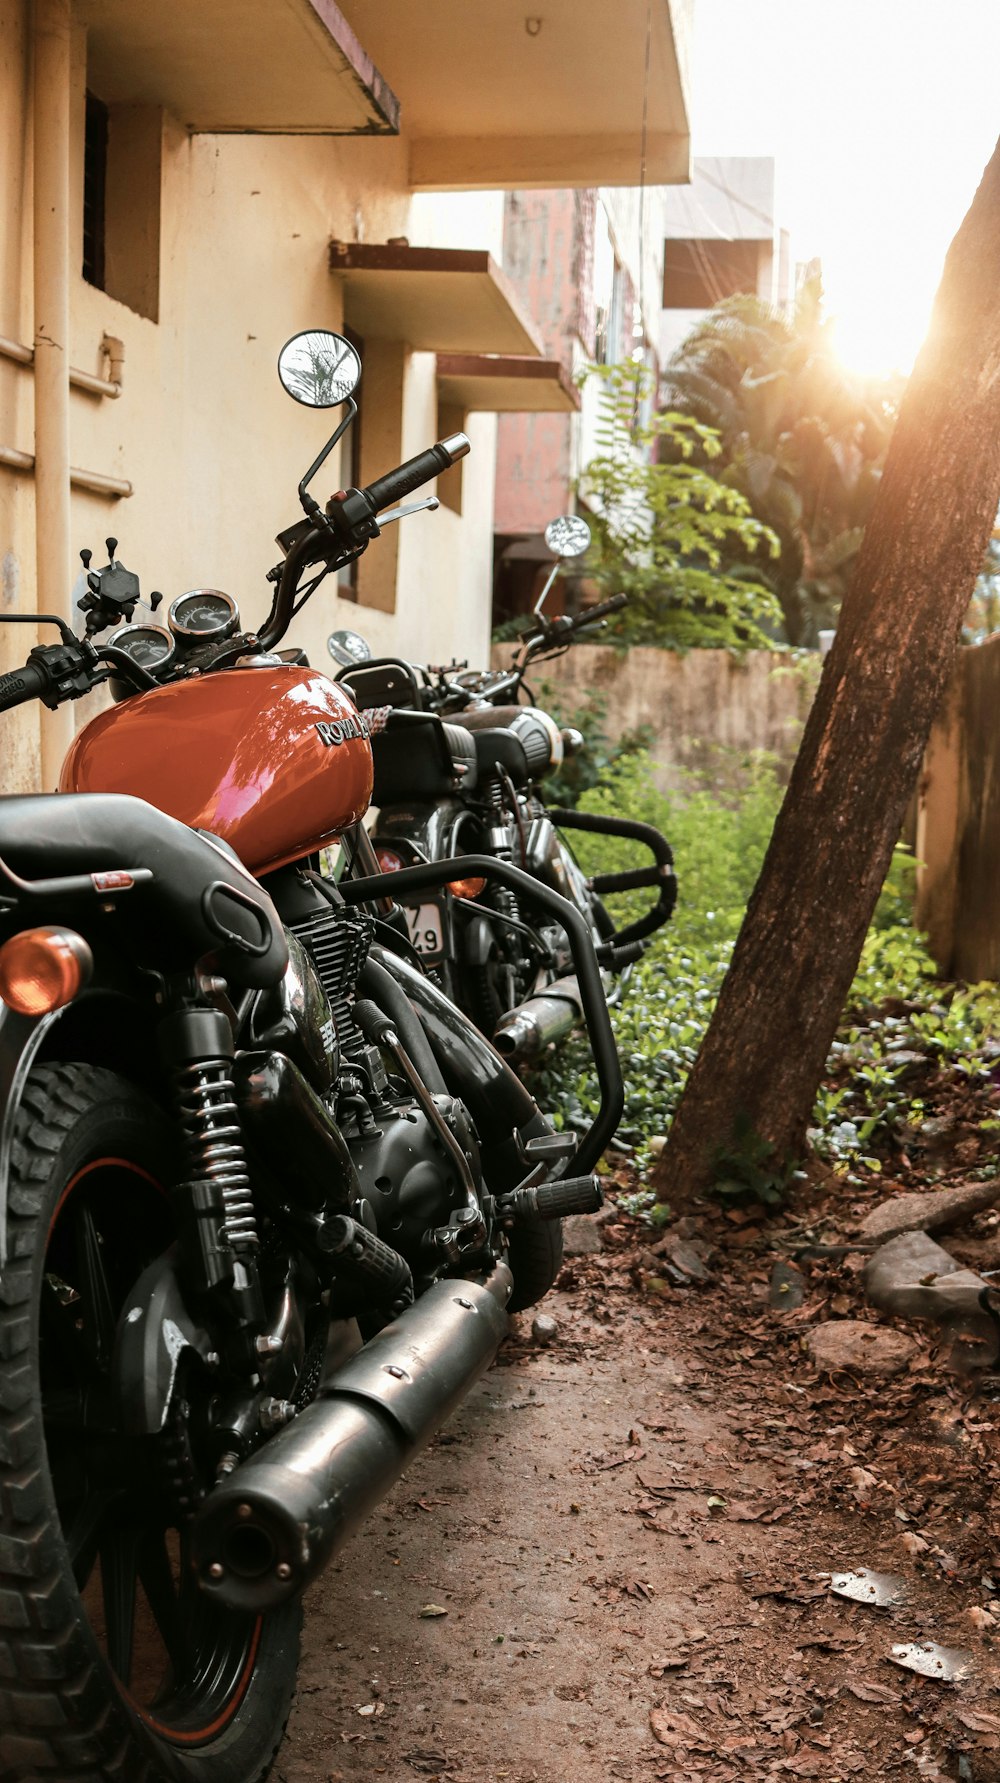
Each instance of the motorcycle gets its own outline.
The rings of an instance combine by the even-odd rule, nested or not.
[[[393,507],[469,450],[459,433],[364,488],[339,492],[322,508],[307,487],[353,418],[360,361],[343,338],[314,332],[290,341],[278,361],[283,384],[301,402],[346,412],[298,488],[304,517],[283,532],[270,614],[258,633],[246,630],[231,596],[202,588],[176,597],[164,625],[136,618],[140,582],[110,550],[100,571],[85,552],[84,636],[54,617],[61,640],[34,646],[23,667],[0,678],[0,711],[37,697],[52,708],[109,680],[116,701],[75,736],[56,793],[0,798],[0,1622],[4,1673],[0,1775],[179,1783],[259,1783],[277,1752],[295,1686],[302,1594],[493,1359],[512,1311],[543,1295],[560,1263],[560,1217],[601,1204],[594,1168],[622,1111],[622,1082],[589,933],[576,911],[547,900],[570,938],[601,1085],[601,1112],[583,1137],[559,1135],[508,1066],[416,964],[395,928],[360,825],[371,794],[376,713],[359,713],[346,692],[280,645],[301,602],[396,520],[435,499]],[[421,893],[456,875],[490,875],[519,894],[525,877],[512,864],[477,857],[405,870],[405,889]],[[338,836],[353,848],[353,877],[336,885],[320,871],[320,850]]]
[[[610,1001],[620,996],[630,967],[642,955],[650,937],[670,918],[677,898],[671,848],[658,830],[644,823],[545,806],[543,780],[584,743],[578,732],[563,727],[533,702],[524,682],[530,666],[565,651],[573,642],[603,626],[628,598],[621,594],[572,616],[545,617],[543,607],[561,563],[587,549],[591,532],[581,517],[568,515],[550,522],[545,539],[557,558],[509,668],[469,672],[465,664],[430,670],[396,659],[372,659],[365,640],[353,632],[333,633],[328,646],[359,709],[389,711],[373,743],[377,816],[372,836],[376,858],[393,879],[415,948],[427,969],[515,1069],[529,1063],[578,1025],[584,1012],[565,929],[538,897],[540,886],[558,892],[576,908],[591,933]],[[528,873],[532,889],[519,892],[482,876],[452,875],[435,898],[405,895],[397,874],[413,862],[443,861],[471,848]],[[639,843],[653,855],[652,866],[586,878],[575,857],[565,831],[589,832]],[[651,887],[657,895],[648,911],[618,930],[603,900],[606,896]]]

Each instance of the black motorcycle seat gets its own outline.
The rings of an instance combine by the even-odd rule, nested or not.
[[[469,790],[475,784],[477,775],[477,755],[475,741],[470,733],[431,714],[397,711],[391,715],[385,729],[372,737],[374,768],[373,803],[382,807],[412,800],[435,800]]]
[[[153,881],[118,895],[116,911],[129,926],[137,957],[168,969],[185,969],[209,953],[217,958],[220,970],[238,987],[262,987],[279,981],[287,966],[288,954],[283,928],[269,896],[225,845],[169,816],[139,798],[124,794],[69,793],[0,796],[0,857],[20,878],[35,880],[143,868],[153,872]],[[48,917],[47,904],[82,925],[102,908],[99,896],[90,891],[51,899],[23,893],[23,908],[35,919]],[[11,889],[0,872],[0,894]]]

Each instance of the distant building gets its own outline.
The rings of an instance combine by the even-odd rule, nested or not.
[[[552,517],[575,509],[575,480],[595,452],[600,393],[594,381],[579,392],[573,377],[586,363],[613,363],[637,354],[656,369],[667,188],[657,187],[507,192],[504,203],[503,270],[543,344],[544,352],[563,366],[566,397],[561,412],[530,413],[522,400],[519,412],[501,415],[498,426],[495,531],[494,619],[500,621],[529,609],[552,560],[542,533]],[[550,610],[558,610],[555,590]]]
[[[773,157],[708,157],[694,159],[691,184],[664,189],[663,309],[659,337],[660,361],[665,361],[684,338],[700,315],[723,299],[740,293],[752,294],[782,309],[790,306],[795,294],[795,270],[788,231],[778,223],[775,198],[776,172]]]
[[[342,482],[366,483],[445,434],[467,426],[474,451],[439,481],[440,512],[387,528],[372,550],[297,616],[288,640],[326,664],[328,631],[346,624],[366,632],[374,649],[432,661],[486,652],[490,615],[495,419],[505,408],[558,406],[567,421],[578,405],[497,265],[507,188],[579,187],[586,205],[598,184],[634,181],[643,156],[650,182],[688,178],[689,3],[622,0],[610,31],[606,0],[553,0],[542,16],[459,0],[389,5],[373,0],[290,0],[247,7],[224,0],[168,6],[105,0],[0,0],[0,609],[72,615],[79,550],[115,535],[127,566],[169,597],[201,584],[233,589],[251,627],[267,614],[275,533],[297,515],[296,484],[334,422],[288,401],[274,372],[281,343],[305,326],[350,330],[361,349],[360,421],[314,487],[319,500]],[[34,703],[5,718],[0,793],[54,786],[74,727],[104,695],[51,712]],[[0,625],[0,675],[22,661],[34,640],[30,626]]]

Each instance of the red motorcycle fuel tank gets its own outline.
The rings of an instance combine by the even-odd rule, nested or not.
[[[373,785],[372,752],[365,725],[345,691],[317,672],[288,664],[225,670],[136,695],[94,718],[74,739],[62,767],[59,791],[133,793],[189,826],[206,829],[230,844],[248,869],[258,876],[331,842],[368,809]]]

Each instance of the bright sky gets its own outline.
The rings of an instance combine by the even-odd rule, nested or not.
[[[696,0],[691,113],[695,155],[775,155],[777,164],[779,219],[791,229],[795,259],[822,256],[828,313],[837,314],[840,348],[846,361],[862,371],[908,370],[924,334],[947,246],[965,213],[1000,134],[1000,0],[757,0]]]

